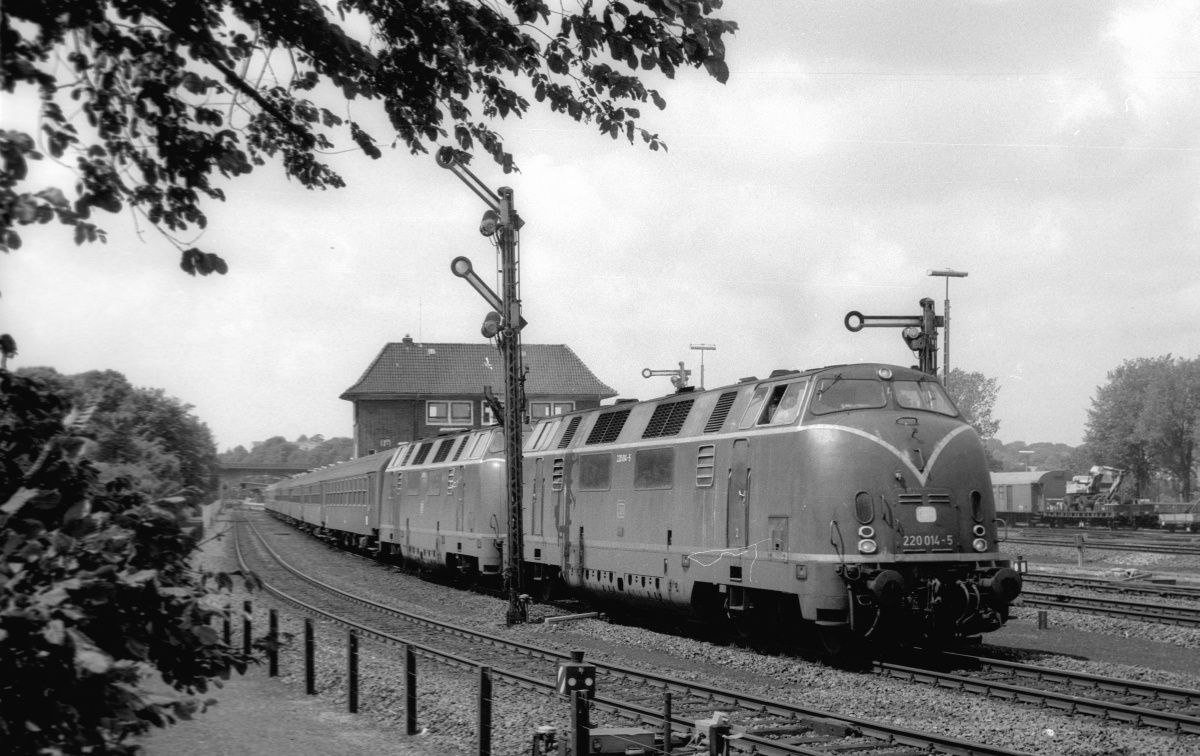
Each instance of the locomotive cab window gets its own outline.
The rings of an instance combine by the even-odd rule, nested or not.
[[[892,390],[899,407],[929,411],[953,417],[959,414],[957,410],[941,385],[936,381],[894,381]]]
[[[887,403],[886,385],[881,381],[866,379],[845,379],[839,374],[831,377],[824,377],[816,382],[811,407],[813,414],[821,415],[835,412],[886,407]]]

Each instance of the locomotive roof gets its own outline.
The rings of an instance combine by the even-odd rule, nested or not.
[[[332,478],[341,478],[348,475],[365,474],[372,470],[386,466],[395,450],[390,449],[384,453],[380,453],[329,465],[291,477],[272,485],[306,485]]]
[[[503,359],[498,349],[491,344],[419,343],[407,338],[400,342],[388,343],[355,383],[340,396],[347,400],[368,395],[478,394],[483,386],[491,386],[498,395],[503,393]],[[522,349],[524,366],[530,371],[525,386],[526,395],[564,395],[593,396],[603,399],[616,396],[616,392],[597,378],[567,345],[523,344]]]

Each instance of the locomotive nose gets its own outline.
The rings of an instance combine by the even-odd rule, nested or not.
[[[1022,586],[1022,579],[1019,573],[1011,568],[1002,568],[991,578],[983,582],[985,587],[990,589],[998,600],[1006,604],[1012,602],[1020,593]]]

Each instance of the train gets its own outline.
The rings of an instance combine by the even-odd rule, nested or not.
[[[523,432],[522,470],[523,585],[542,598],[564,589],[608,609],[682,615],[731,627],[739,633],[768,633],[785,639],[813,632],[832,650],[867,641],[942,641],[974,637],[1002,627],[1022,586],[1021,572],[1001,550],[985,447],[933,375],[916,369],[872,362],[784,371],[705,391],[687,387],[653,400],[627,401],[538,420]],[[399,444],[395,450],[316,470],[269,485],[264,492],[268,511],[329,539],[380,555],[481,579],[498,579],[503,572],[507,534],[507,460],[503,428],[483,428]]]
[[[1126,473],[1116,468],[1095,466],[1086,474],[1068,478],[1064,470],[1041,470],[993,473],[992,480],[997,516],[1008,526],[1059,527],[1084,527],[1118,529],[1152,529],[1200,531],[1200,502],[1157,502],[1129,497],[1118,497],[1116,493]]]

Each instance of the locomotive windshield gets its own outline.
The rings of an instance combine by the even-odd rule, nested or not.
[[[884,407],[888,404],[886,386],[883,382],[876,380],[843,378],[839,374],[831,377],[823,378],[817,381],[811,407],[812,412],[818,415],[843,411]]]
[[[900,407],[930,411],[953,417],[959,415],[958,411],[939,383],[933,380],[923,381],[898,381],[893,382],[893,390],[897,403]]]

